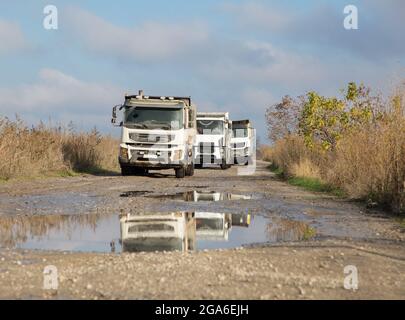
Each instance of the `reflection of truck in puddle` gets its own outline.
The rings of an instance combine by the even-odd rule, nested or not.
[[[234,194],[230,193],[222,192],[205,192],[193,191],[185,194],[185,201],[195,202],[204,201],[210,201],[217,202],[215,201],[237,200],[247,200],[251,199],[251,196],[247,195]]]
[[[215,240],[219,241],[224,240],[228,240],[229,231],[231,227],[231,214],[218,213],[202,212],[195,212],[196,222],[196,235],[198,240]]]
[[[256,137],[255,130],[252,126],[249,120],[240,120],[238,121],[232,121],[232,129],[231,148],[231,152],[234,164],[248,165],[252,160],[256,151]]]
[[[228,169],[232,163],[230,146],[231,138],[231,122],[229,119],[229,113],[211,112],[206,113],[197,113],[197,133],[195,149],[195,159],[194,161],[196,165],[201,166],[212,164],[216,164],[221,166],[221,169]]]
[[[187,175],[191,177],[194,173],[193,152],[196,134],[196,108],[192,105],[190,97],[173,97],[145,96],[141,90],[138,95],[126,95],[124,104],[113,108],[112,123],[116,123],[117,109],[123,110],[123,121],[118,125],[122,127],[122,135],[120,147],[119,161],[123,175],[144,175],[150,170],[175,169],[176,177],[181,178]]]
[[[194,213],[184,212],[175,212],[175,213],[139,215],[135,214],[122,215],[120,218],[121,240],[122,248],[123,252],[158,251],[183,251],[194,250],[195,246],[195,222]]]
[[[197,240],[221,241],[228,241],[229,233],[233,225],[240,227],[248,227],[250,223],[250,215],[222,213],[198,212],[193,213],[187,212],[176,212],[172,213],[150,214],[129,214],[120,216],[121,242],[123,252],[158,251],[190,251],[195,250]]]

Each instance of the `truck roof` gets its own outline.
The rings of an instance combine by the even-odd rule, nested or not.
[[[232,120],[232,124],[235,126],[241,125],[242,126],[247,126],[251,124],[250,120],[246,119],[248,120]]]
[[[216,118],[223,117],[227,119],[229,118],[229,112],[197,112],[197,118]]]
[[[156,101],[165,102],[171,102],[180,101],[184,102],[187,106],[191,106],[191,97],[171,96],[152,96],[144,95],[143,91],[141,89],[138,94],[139,95],[125,95],[125,102],[132,102],[131,100],[141,101],[145,102],[149,101],[153,101],[158,102]]]

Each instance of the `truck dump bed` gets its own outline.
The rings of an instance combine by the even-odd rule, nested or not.
[[[229,113],[227,112],[198,112],[197,114],[197,118],[222,118],[229,119]]]

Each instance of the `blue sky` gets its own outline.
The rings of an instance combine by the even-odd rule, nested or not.
[[[67,123],[72,120],[80,128],[86,129],[95,126],[105,132],[120,134],[109,123],[111,107],[122,102],[123,94],[143,89],[149,94],[166,95],[191,95],[201,111],[219,110],[229,111],[233,119],[252,119],[263,142],[266,136],[264,116],[266,107],[280,100],[284,94],[299,95],[311,89],[326,94],[335,94],[350,81],[363,82],[387,94],[405,75],[405,43],[402,38],[405,28],[405,2],[400,0],[336,1],[180,1],[61,1],[0,1],[0,116],[12,116],[17,113],[30,124],[51,118],[53,122]],[[42,23],[44,17],[43,8],[50,3],[58,8],[59,30],[44,30]],[[355,4],[359,10],[359,30],[345,30],[343,8],[348,4]]]

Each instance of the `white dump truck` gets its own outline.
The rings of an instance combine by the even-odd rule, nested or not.
[[[256,137],[255,130],[249,120],[240,120],[236,121],[232,121],[232,129],[231,148],[232,152],[233,164],[248,165],[252,160],[256,152]]]
[[[196,137],[196,108],[192,103],[190,97],[145,96],[142,90],[138,95],[126,95],[124,104],[113,107],[112,118],[112,123],[117,125],[117,109],[122,110],[122,121],[118,124],[122,129],[119,159],[122,175],[145,175],[150,170],[175,169],[176,178],[181,178],[194,175],[194,158],[193,149]]]
[[[158,251],[164,250],[167,251],[185,251],[194,250],[196,238],[195,214],[190,212],[171,212],[173,213],[149,214],[124,214],[120,216],[120,222],[121,244],[123,252]]]
[[[202,240],[217,241],[228,241],[229,237],[232,227],[241,227],[248,228],[250,224],[251,220],[251,214],[237,214],[223,213],[201,212],[195,212],[196,228],[197,248],[198,246],[198,241]]]
[[[228,169],[233,162],[231,155],[230,142],[231,144],[231,123],[228,112],[207,112],[205,113],[197,113],[197,133],[195,149],[194,151],[195,157],[194,163],[199,167],[212,164],[220,165],[222,169]]]
[[[252,196],[246,195],[240,195],[236,194],[219,192],[211,191],[193,191],[185,194],[185,198],[184,199],[189,202],[201,202],[205,201],[214,202],[220,201],[237,200],[248,200],[252,199]]]
[[[160,251],[192,251],[198,249],[198,241],[228,241],[232,226],[248,228],[251,222],[251,218],[250,214],[239,214],[208,212],[191,212],[177,211],[179,212],[155,213],[124,213],[120,215],[120,242],[123,252]]]

